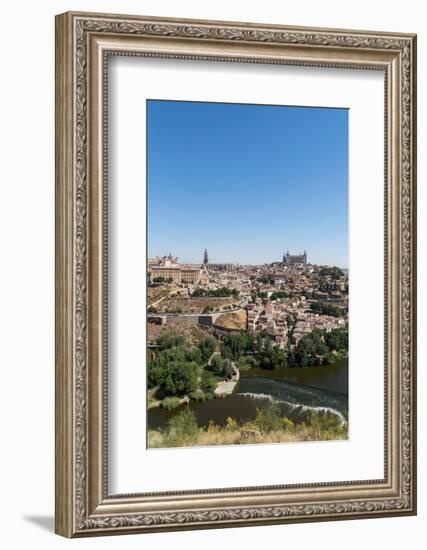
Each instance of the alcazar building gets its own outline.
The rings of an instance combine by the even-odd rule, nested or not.
[[[303,254],[301,255],[291,255],[288,250],[286,254],[283,255],[283,264],[290,265],[302,264],[305,265],[307,264],[307,254],[305,250]]]

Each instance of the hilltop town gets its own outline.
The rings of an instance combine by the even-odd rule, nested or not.
[[[280,261],[262,265],[243,265],[227,263],[210,263],[206,249],[201,264],[182,264],[173,254],[148,259],[148,341],[152,343],[166,330],[191,336],[202,330],[220,338],[227,334],[247,332],[252,335],[261,334],[270,338],[274,346],[287,351],[295,350],[302,339],[317,329],[326,332],[345,327],[348,321],[348,273],[335,266],[317,265],[309,263],[306,251],[301,255],[284,254]]]

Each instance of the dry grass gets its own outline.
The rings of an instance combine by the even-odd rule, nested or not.
[[[147,299],[148,305],[152,304],[162,298],[166,298],[168,296],[172,293],[176,293],[177,291],[176,287],[169,285],[154,287],[149,287],[147,290]]]
[[[169,296],[162,301],[158,306],[158,311],[160,312],[181,310],[184,313],[193,313],[197,314],[202,313],[206,307],[211,307],[215,310],[219,310],[225,306],[230,306],[236,302],[236,298],[232,297],[217,298],[209,297],[189,297]]]
[[[149,431],[148,436],[148,447],[153,448],[176,447],[224,445],[257,444],[318,441],[337,440],[344,440],[348,438],[348,431],[347,426],[324,429],[314,426],[306,426],[303,424],[287,430],[284,429],[263,433],[258,430],[256,426],[249,424],[231,429],[221,427],[212,424],[205,430],[201,429],[197,437],[189,438],[183,437],[179,440],[175,439],[171,442],[164,432],[156,431]]]
[[[215,323],[215,327],[228,329],[241,330],[246,330],[247,326],[247,313],[245,309],[243,309],[236,312],[226,313],[218,317]]]
[[[150,388],[147,392],[147,408],[149,409],[154,408],[160,406],[161,401],[155,397],[155,394],[158,389],[158,387],[153,387],[155,388]]]
[[[177,335],[185,335],[188,345],[196,345],[201,339],[205,338],[211,334],[209,329],[195,325],[189,325],[188,322],[183,321],[178,318],[176,318],[169,321],[167,325],[159,325],[152,323],[147,323],[148,342],[155,342],[164,332],[169,333],[171,332]]]

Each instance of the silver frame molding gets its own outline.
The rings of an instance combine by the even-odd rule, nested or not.
[[[202,21],[70,12],[56,16],[56,511],[56,533],[67,537],[208,528],[405,515],[416,514],[416,94],[416,35],[409,34],[289,27],[230,22]],[[292,64],[307,66],[381,70],[385,76],[385,135],[384,148],[386,203],[385,212],[386,346],[385,379],[385,479],[356,482],[311,484],[123,495],[109,495],[107,486],[106,303],[106,166],[107,60],[109,55],[128,55],[253,63]]]

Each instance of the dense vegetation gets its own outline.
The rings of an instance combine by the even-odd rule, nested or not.
[[[348,351],[348,327],[343,327],[328,332],[316,329],[301,339],[293,351],[286,351],[274,345],[272,340],[267,334],[261,333],[253,334],[246,332],[238,334],[227,335],[223,340],[221,346],[221,353],[223,357],[228,358],[236,362],[237,366],[245,370],[251,368],[258,367],[266,369],[275,369],[293,367],[315,366],[333,363],[335,360],[346,356]]]
[[[335,317],[340,317],[341,313],[340,309],[334,305],[319,301],[320,302],[314,302],[310,304],[310,309],[315,312],[323,315],[327,315]]]
[[[303,337],[298,343],[294,351],[289,352],[287,359],[289,367],[299,367],[314,366],[334,363],[339,358],[346,357],[348,353],[348,327],[343,327],[326,332],[318,329],[313,330],[311,333]]]
[[[212,398],[218,381],[230,378],[234,373],[233,361],[239,369],[245,370],[253,368],[274,369],[327,365],[347,356],[348,352],[348,327],[343,327],[328,332],[316,329],[301,339],[292,351],[284,350],[275,345],[269,335],[264,333],[251,334],[247,332],[225,335],[220,346],[220,354],[213,354],[217,347],[217,340],[213,337],[202,338],[196,345],[189,346],[184,336],[166,332],[157,339],[157,349],[148,351],[148,389],[155,388],[157,399],[163,399],[162,406],[169,408],[178,405],[184,396],[192,399],[203,400]],[[165,401],[165,398],[180,398],[173,400]]]
[[[253,443],[295,441],[314,441],[340,439],[345,439],[348,435],[347,423],[342,424],[336,415],[317,413],[313,411],[307,412],[303,422],[296,424],[288,418],[281,415],[280,408],[276,402],[265,404],[257,409],[255,417],[253,421],[241,424],[231,417],[227,418],[226,426],[218,426],[212,422],[205,428],[199,426],[194,412],[188,407],[178,414],[172,417],[165,429],[160,431],[150,431],[148,436],[149,442],[149,447],[178,447],[196,445],[244,444]]]
[[[273,292],[270,297],[270,301],[274,301],[278,299],[283,299],[288,297],[289,295],[289,293],[285,291],[276,291],[278,292]]]
[[[157,394],[159,398],[189,395],[197,390],[212,393],[216,385],[212,375],[206,374],[203,369],[216,347],[216,341],[212,336],[200,340],[197,346],[189,346],[184,336],[166,332],[157,339],[158,350],[148,352],[148,388],[158,387]]]
[[[160,277],[154,277],[152,280],[153,283],[167,283],[169,284],[173,282],[173,278],[171,277],[166,278],[164,277],[158,276]]]
[[[222,378],[230,378],[234,373],[234,369],[231,360],[227,358],[224,358],[216,354],[212,359],[210,363],[207,367],[208,369],[218,376]]]
[[[264,291],[252,291],[251,294],[251,298],[252,302],[254,302],[258,299],[257,298],[263,299],[267,299],[268,295],[268,293]]]
[[[239,293],[236,289],[232,289],[227,287],[222,287],[217,289],[209,289],[199,288],[195,289],[191,296],[196,297],[212,297],[217,298],[232,297],[239,298]]]
[[[319,275],[323,277],[328,276],[335,280],[337,280],[342,277],[344,273],[341,269],[336,266],[332,266],[334,267],[325,267],[321,268]]]
[[[266,369],[272,369],[285,368],[288,366],[287,361],[287,355],[285,351],[274,345],[271,339],[268,335],[261,333],[254,335],[244,331],[243,333],[228,335],[223,339],[221,346],[221,353],[224,357],[237,361],[239,368],[245,369],[254,367],[258,367]]]

